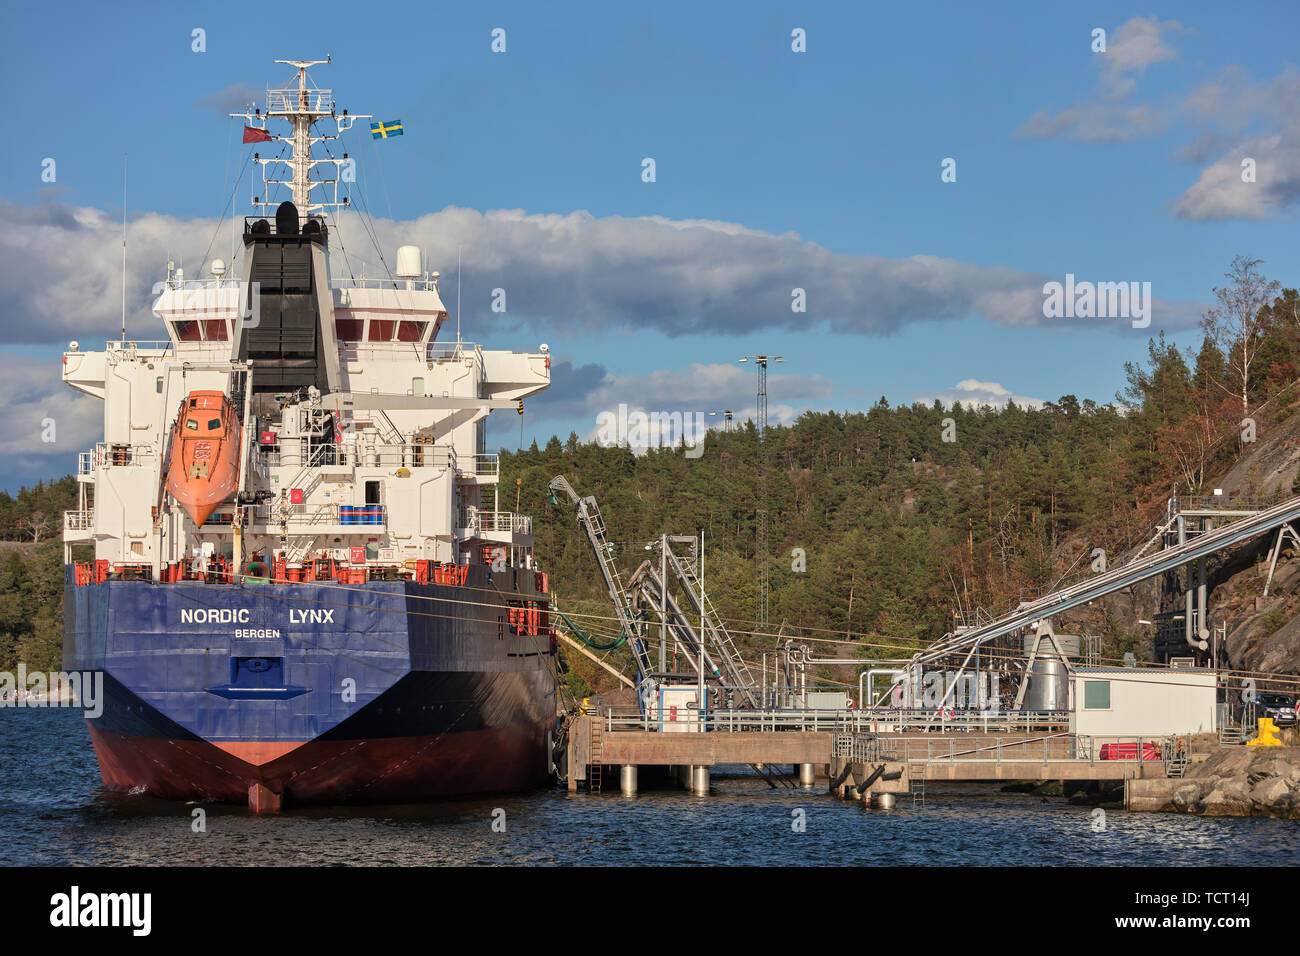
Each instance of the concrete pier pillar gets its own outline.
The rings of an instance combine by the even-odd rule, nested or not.
[[[700,795],[708,795],[710,788],[710,769],[708,766],[700,765],[691,768],[691,789],[693,793]]]
[[[627,795],[636,795],[638,786],[638,769],[636,765],[625,764],[620,767],[620,789],[622,794]]]
[[[798,765],[798,777],[800,786],[806,788],[810,788],[814,786],[815,782],[815,777],[814,764],[810,763],[802,763]]]

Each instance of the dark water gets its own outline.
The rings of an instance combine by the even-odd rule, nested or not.
[[[962,787],[930,788],[927,807],[913,809],[904,795],[894,811],[868,811],[833,799],[823,791],[772,791],[754,776],[714,774],[713,794],[700,798],[678,790],[647,791],[631,799],[616,794],[570,795],[559,791],[412,806],[312,808],[261,818],[233,805],[206,804],[206,833],[191,831],[194,806],[103,792],[80,710],[0,708],[0,862],[10,865],[227,864],[239,865],[636,864],[993,865],[1293,865],[1300,856],[1300,823],[1265,819],[1218,819],[1106,811],[1106,831],[1093,833],[1089,808],[1069,806],[1064,800]],[[506,833],[493,833],[490,819],[497,808],[505,810]],[[804,811],[806,831],[792,831],[796,809]]]

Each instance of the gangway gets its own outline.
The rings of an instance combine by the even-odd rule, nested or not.
[[[913,667],[922,666],[962,650],[972,651],[981,644],[1012,633],[1039,619],[1055,615],[1203,558],[1209,555],[1300,519],[1300,497],[1296,497],[1238,520],[1221,528],[1201,534],[1189,541],[1138,559],[1087,580],[1050,593],[1033,601],[1022,603],[1017,609],[990,622],[956,633],[950,633],[910,661]]]
[[[697,539],[692,537],[662,536],[658,542],[662,568],[656,568],[653,561],[645,561],[629,580],[632,588],[643,590],[663,616],[664,628],[698,679],[701,658],[706,678],[736,689],[750,707],[759,706],[758,684],[717,611],[704,592],[694,569],[694,560],[685,560],[671,549],[670,541],[688,541],[697,548]],[[599,567],[605,586],[633,650],[638,669],[639,705],[643,717],[654,694],[663,661],[657,669],[650,652],[645,623],[638,614],[634,597],[622,580],[606,536],[606,527],[594,496],[579,496],[562,474],[549,483],[553,503],[561,492],[573,503]],[[686,608],[674,596],[674,587],[684,597]],[[698,630],[689,615],[693,615],[700,623]]]
[[[647,701],[654,695],[653,666],[641,628],[630,599],[613,558],[611,545],[606,541],[606,527],[595,498],[591,496],[580,497],[563,475],[556,475],[549,484],[552,502],[558,504],[555,493],[564,493],[575,507],[577,520],[582,526],[595,556],[604,582],[623,631],[629,636],[638,670],[638,704],[644,714]]]

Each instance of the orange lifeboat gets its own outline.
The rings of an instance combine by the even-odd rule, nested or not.
[[[223,392],[214,390],[195,390],[182,401],[171,435],[167,475],[167,489],[196,524],[200,527],[216,508],[236,491],[239,475],[241,427],[233,405]]]

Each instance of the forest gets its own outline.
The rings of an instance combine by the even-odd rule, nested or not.
[[[501,508],[533,515],[537,556],[561,607],[584,614],[593,634],[608,633],[611,608],[569,502],[551,503],[547,484],[557,473],[600,503],[621,568],[629,572],[646,556],[645,545],[660,534],[704,534],[706,583],[715,603],[739,632],[752,631],[758,614],[755,551],[761,461],[767,460],[769,514],[770,632],[847,641],[863,657],[896,656],[942,635],[960,613],[1004,608],[1047,589],[1095,547],[1117,557],[1144,541],[1170,494],[1198,493],[1270,429],[1290,426],[1300,398],[1300,294],[1260,275],[1258,261],[1238,256],[1215,291],[1198,350],[1180,350],[1161,336],[1148,342],[1145,356],[1126,365],[1124,390],[1101,401],[1067,394],[1038,408],[892,405],[884,395],[866,412],[807,412],[788,425],[770,427],[762,444],[753,421],[709,433],[702,457],[686,457],[680,448],[632,449],[581,441],[577,434],[501,455]],[[0,668],[57,668],[61,626],[61,514],[75,505],[76,479],[70,476],[0,497],[0,555]],[[1111,650],[1132,647],[1132,636],[1115,634]]]

